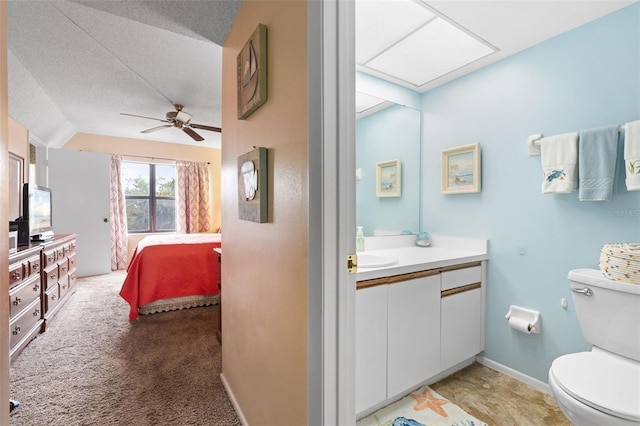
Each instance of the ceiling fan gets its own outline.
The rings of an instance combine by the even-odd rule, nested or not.
[[[221,128],[217,127],[193,123],[191,123],[192,115],[182,110],[184,106],[180,104],[174,104],[175,111],[170,111],[166,113],[166,119],[161,119],[126,113],[119,113],[122,115],[137,117],[159,121],[167,124],[162,125],[141,131],[141,133],[149,133],[164,129],[164,128],[175,127],[182,130],[192,138],[197,141],[202,141],[205,139],[192,129],[199,129],[217,132],[221,132]]]

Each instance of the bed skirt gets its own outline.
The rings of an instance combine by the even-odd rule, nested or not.
[[[215,305],[219,303],[219,295],[199,295],[178,297],[169,299],[161,299],[139,307],[138,312],[141,315],[145,315],[162,312],[166,312],[170,311],[196,307]]]

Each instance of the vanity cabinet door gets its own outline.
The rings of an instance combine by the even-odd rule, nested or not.
[[[480,353],[483,349],[483,307],[482,270],[480,266],[476,266],[442,272],[441,315],[442,328],[441,343],[441,370],[445,370]]]
[[[388,290],[388,370],[387,397],[392,398],[440,372],[440,274],[434,275],[390,284]]]
[[[387,395],[387,285],[380,285],[356,290],[356,346],[355,350],[356,358],[355,372],[356,378],[356,414],[385,400]]]

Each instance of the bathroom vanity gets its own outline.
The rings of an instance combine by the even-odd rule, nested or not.
[[[432,247],[415,247],[413,235],[393,237],[367,238],[365,256],[358,256],[368,261],[373,259],[370,264],[358,265],[356,299],[356,412],[359,417],[390,403],[421,385],[431,383],[469,364],[484,348],[485,293],[486,262],[488,258],[487,240],[432,236]]]

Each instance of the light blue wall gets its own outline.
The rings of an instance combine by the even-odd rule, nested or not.
[[[634,5],[552,39],[423,95],[423,172],[422,227],[429,232],[448,235],[489,238],[490,256],[488,271],[486,357],[544,382],[552,360],[560,355],[590,349],[580,331],[566,277],[569,270],[576,268],[597,268],[601,246],[610,242],[640,242],[640,192],[627,192],[620,178],[612,202],[579,202],[576,193],[560,195],[541,195],[542,174],[539,156],[528,157],[526,143],[528,135],[542,133],[548,136],[640,119],[640,3]],[[476,142],[480,142],[482,151],[482,192],[477,194],[441,195],[440,190],[440,150]],[[511,303],[542,312],[542,335],[526,335],[510,329],[504,317]],[[561,297],[570,301],[567,311],[560,308]]]
[[[356,218],[357,226],[363,226],[365,235],[370,236],[374,229],[380,229],[398,231],[409,230],[416,233],[419,229],[420,183],[420,111],[397,105],[356,120],[356,167],[362,169],[362,179],[356,181]],[[401,164],[401,197],[377,198],[376,193],[376,163],[395,159],[399,159]]]

